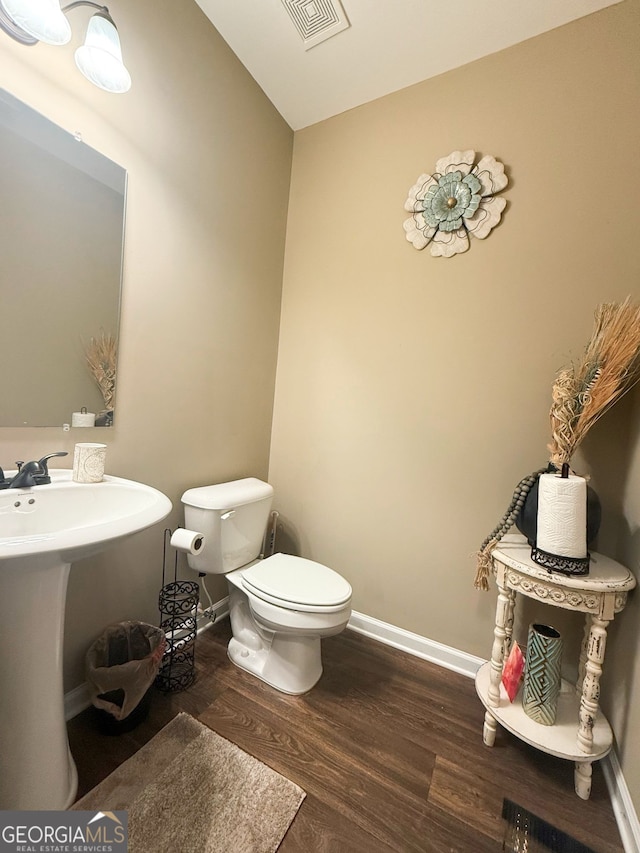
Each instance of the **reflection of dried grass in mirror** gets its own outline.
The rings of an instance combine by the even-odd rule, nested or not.
[[[87,364],[100,390],[104,401],[105,409],[113,409],[113,403],[115,388],[117,344],[116,339],[110,334],[102,332],[99,338],[91,338],[85,349]]]
[[[561,370],[553,387],[550,413],[552,440],[549,445],[550,461],[559,467],[570,459],[590,428],[616,401],[640,379],[640,306],[633,306],[628,298],[622,303],[603,303],[596,309],[594,329],[581,361]]]

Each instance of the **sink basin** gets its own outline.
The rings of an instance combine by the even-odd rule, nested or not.
[[[129,480],[106,475],[101,483],[87,484],[74,483],[71,470],[50,470],[51,484],[0,491],[0,608],[0,769],[0,810],[64,810],[73,803],[77,789],[77,773],[68,745],[65,716],[62,670],[64,615],[70,563],[104,550],[117,541],[165,519],[172,507],[170,500],[154,488]]]
[[[0,491],[0,561],[46,553],[55,553],[69,563],[100,551],[109,543],[143,529],[163,519],[171,510],[171,503],[165,495],[155,489],[137,482],[106,475],[101,483],[74,483],[71,470],[51,470],[51,484],[22,489],[7,489]]]

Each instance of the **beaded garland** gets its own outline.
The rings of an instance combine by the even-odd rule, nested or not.
[[[498,543],[513,525],[520,512],[531,489],[541,474],[546,472],[548,468],[544,467],[524,477],[516,486],[510,503],[500,522],[481,544],[477,557],[478,561],[476,575],[474,583],[475,588],[487,591],[489,587],[489,577],[491,569],[491,553]]]

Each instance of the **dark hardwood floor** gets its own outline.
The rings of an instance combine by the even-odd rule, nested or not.
[[[308,793],[279,849],[280,853],[412,853],[480,853],[501,851],[505,828],[501,815],[503,798],[508,798],[600,853],[619,853],[623,850],[600,766],[594,765],[592,796],[588,803],[579,799],[573,791],[573,764],[535,751],[499,728],[495,748],[482,745],[483,710],[472,680],[348,631],[323,641],[324,674],[312,692],[298,698],[281,694],[230,664],[225,653],[230,633],[228,619],[197,636],[198,679],[189,690],[171,695],[155,693],[148,719],[129,733],[113,736],[100,734],[92,708],[69,722],[70,745],[79,771],[79,797],[87,792],[144,744],[179,711],[185,711],[299,785]],[[193,853],[197,851],[165,851],[169,853]]]

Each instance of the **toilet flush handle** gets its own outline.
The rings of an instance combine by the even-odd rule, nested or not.
[[[228,520],[234,516],[235,516],[236,512],[235,510],[231,510],[224,513],[222,513],[220,517],[222,521]]]

